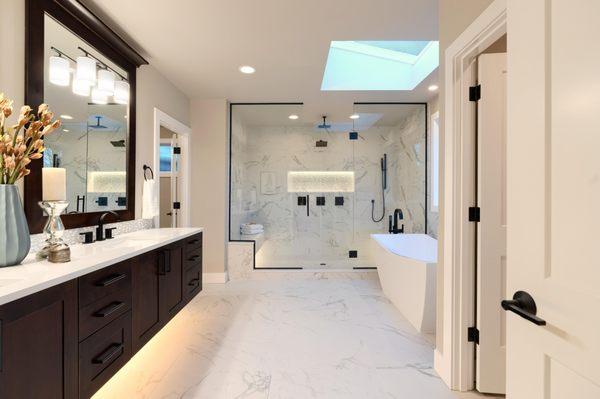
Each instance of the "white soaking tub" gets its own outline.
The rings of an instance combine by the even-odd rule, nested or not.
[[[436,300],[436,277],[437,251],[437,240],[425,234],[372,234],[371,237],[375,243],[373,253],[376,264],[381,285],[385,294],[400,311],[418,331],[429,334],[435,332]]]

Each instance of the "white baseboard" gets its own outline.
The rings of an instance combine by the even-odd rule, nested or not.
[[[210,284],[222,284],[227,282],[228,280],[228,276],[226,272],[222,272],[224,273],[203,273],[203,283]]]

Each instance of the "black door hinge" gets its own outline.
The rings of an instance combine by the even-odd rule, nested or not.
[[[469,101],[473,101],[475,102],[481,99],[481,85],[475,85],[477,86],[473,86],[469,87]]]
[[[479,344],[479,330],[475,327],[469,327],[468,330],[468,342],[474,342],[475,344]]]
[[[471,222],[480,222],[480,208],[478,207],[469,207],[468,214],[468,220]]]
[[[181,205],[180,202],[173,202],[173,209],[181,209]]]
[[[173,154],[181,154],[181,147],[177,146],[175,147],[173,147]]]

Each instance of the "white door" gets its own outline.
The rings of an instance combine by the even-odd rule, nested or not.
[[[513,313],[507,313],[507,398],[512,399],[540,399],[545,398],[600,399],[600,81],[600,0],[508,0],[508,128],[507,135],[508,173],[507,200],[508,222],[507,247],[508,251],[507,296],[520,289],[531,294],[537,305],[537,316],[546,321],[547,325],[537,325]]]
[[[180,204],[180,200],[178,195],[179,191],[179,172],[180,166],[179,164],[181,147],[178,146],[177,135],[174,134],[171,140],[171,176],[170,180],[172,204],[171,205],[172,209],[171,210],[172,215],[171,218],[171,227],[178,227],[178,217],[180,207],[175,207],[176,202]]]
[[[480,221],[477,227],[477,325],[479,332],[479,343],[476,347],[476,387],[478,391],[488,393],[505,393],[505,364],[506,358],[505,335],[505,324],[506,316],[499,305],[505,294],[506,270],[506,79],[506,54],[484,54],[478,57],[478,82],[481,87],[481,97],[477,104],[478,110],[478,158],[478,185],[478,205],[480,209]]]

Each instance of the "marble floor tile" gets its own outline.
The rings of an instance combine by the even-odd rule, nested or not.
[[[411,326],[385,297],[377,281],[372,279],[355,280],[346,278],[298,279],[275,280],[239,280],[220,285],[209,285],[96,394],[94,398],[192,398],[205,399],[262,398],[266,399],[349,398],[369,398],[452,399],[457,398],[445,385],[433,370],[433,349],[430,337],[423,337]]]

